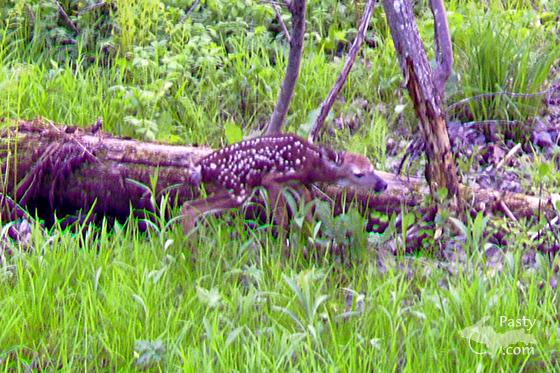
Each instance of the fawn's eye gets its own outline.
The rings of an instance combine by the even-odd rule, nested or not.
[[[355,177],[360,178],[364,177],[365,175],[365,173],[359,172],[355,172],[353,173]]]

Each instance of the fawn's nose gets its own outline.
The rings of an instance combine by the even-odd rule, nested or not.
[[[379,178],[378,179],[374,187],[374,191],[377,192],[382,192],[386,190],[388,185],[383,179]]]

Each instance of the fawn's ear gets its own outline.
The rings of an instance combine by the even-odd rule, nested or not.
[[[321,159],[325,162],[330,164],[334,166],[338,166],[342,165],[343,159],[343,157],[341,153],[322,147],[321,146],[320,151]]]

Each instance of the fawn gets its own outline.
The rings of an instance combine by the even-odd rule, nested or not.
[[[267,191],[274,210],[274,223],[281,225],[287,222],[285,204],[281,202],[282,187],[293,182],[306,186],[316,182],[335,183],[342,186],[354,185],[371,189],[376,192],[383,192],[387,187],[386,182],[375,174],[372,164],[366,157],[357,154],[345,152],[337,152],[321,146],[317,146],[297,136],[289,134],[282,134],[249,139],[225,147],[212,153],[196,162],[191,171],[194,184],[204,183],[208,188],[210,195],[207,199],[186,202],[182,208],[184,229],[186,233],[194,229],[197,218],[205,214],[219,212],[241,206],[252,194],[253,190],[258,187],[264,187]],[[277,213],[280,208],[282,213]]]

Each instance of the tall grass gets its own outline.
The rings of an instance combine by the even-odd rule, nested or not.
[[[462,9],[451,13],[450,22],[453,35],[457,81],[451,84],[454,92],[450,98],[451,102],[458,99],[457,93],[464,97],[471,97],[483,94],[497,94],[469,101],[469,120],[481,121],[490,120],[499,120],[510,121],[498,128],[498,132],[517,141],[524,141],[530,131],[516,123],[527,121],[540,113],[544,96],[542,92],[547,88],[551,67],[557,62],[560,55],[560,49],[554,41],[556,26],[550,22],[543,22],[543,14],[522,6],[517,7],[513,5],[504,10],[498,5],[492,3],[488,11],[482,11],[472,4],[467,5]],[[507,93],[529,94],[515,97]]]
[[[295,370],[314,371],[337,367],[344,370],[469,370],[475,367],[486,370],[557,369],[558,323],[558,299],[554,290],[538,285],[553,273],[547,265],[531,275],[521,271],[521,251],[514,250],[502,273],[486,268],[486,258],[477,251],[470,254],[468,265],[452,276],[438,262],[402,257],[384,259],[386,273],[376,266],[379,247],[372,245],[350,265],[338,264],[330,255],[317,260],[302,257],[303,247],[293,246],[287,258],[274,238],[264,231],[243,231],[240,220],[234,219],[230,228],[212,217],[198,235],[187,238],[173,228],[161,237],[137,233],[133,224],[124,229],[116,226],[110,232],[105,224],[96,235],[91,229],[83,236],[54,231],[45,236],[36,225],[30,242],[33,252],[15,247],[16,254],[2,263],[0,270],[0,347],[0,363],[7,369],[23,370],[26,366],[54,370],[128,370],[153,366],[163,370]],[[493,358],[472,352],[459,331],[488,316],[488,324],[502,333],[509,329],[499,322],[501,316],[536,319],[539,323],[531,332],[539,342],[533,355],[504,355]]]
[[[466,96],[472,96],[482,93],[503,92],[526,93],[534,93],[542,90],[549,73],[551,66],[559,56],[559,49],[542,42],[545,37],[544,30],[532,29],[520,26],[520,18],[515,21],[497,22],[493,16],[476,16],[468,28],[464,28],[462,33],[456,33],[457,64],[460,70],[464,72],[462,81]],[[471,110],[476,120],[493,119],[523,119],[534,116],[539,110],[541,97],[536,97],[532,99],[515,100],[502,96],[498,96],[494,99],[474,101],[471,105]]]

